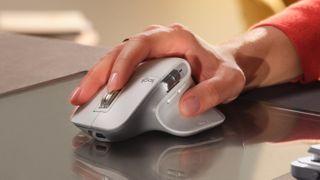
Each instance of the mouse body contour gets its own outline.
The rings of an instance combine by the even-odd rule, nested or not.
[[[117,93],[111,96],[107,92],[106,88],[102,88],[92,100],[86,104],[77,108],[71,119],[74,124],[82,130],[96,139],[100,141],[120,141],[137,135],[147,131],[156,130],[166,132],[178,136],[188,136],[218,125],[224,121],[225,117],[221,112],[214,108],[194,117],[185,117],[179,113],[179,101],[182,94],[188,89],[194,85],[191,75],[191,69],[187,61],[180,58],[162,58],[164,59],[151,60],[143,63],[138,66],[134,74],[125,86]],[[105,104],[105,98],[110,96],[109,101]]]

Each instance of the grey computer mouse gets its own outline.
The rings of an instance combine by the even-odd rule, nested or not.
[[[136,71],[129,81],[121,91],[108,93],[106,88],[102,88],[98,94],[88,103],[82,106],[78,107],[72,117],[72,122],[83,131],[100,141],[119,141],[129,138],[147,131],[156,130],[166,132],[178,136],[188,136],[216,126],[224,121],[225,117],[221,112],[214,108],[194,117],[186,117],[179,113],[179,100],[182,94],[194,84],[191,75],[191,68],[186,60],[179,58],[166,58],[148,61],[138,66]]]

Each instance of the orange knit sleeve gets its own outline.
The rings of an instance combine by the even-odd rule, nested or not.
[[[264,26],[272,26],[279,29],[286,34],[291,41],[299,57],[303,71],[303,77],[300,79],[304,82],[309,82],[313,81],[320,80],[320,0],[302,0],[290,6],[286,9],[280,13],[260,22],[253,26],[253,28]]]

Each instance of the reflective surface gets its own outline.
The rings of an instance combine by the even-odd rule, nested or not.
[[[115,143],[102,143],[96,142],[80,133],[69,120],[72,109],[68,102],[69,95],[72,90],[79,82],[80,76],[42,85],[22,92],[0,97],[0,112],[1,116],[0,135],[0,179],[95,179],[180,179],[240,179],[244,180],[257,179],[273,179],[287,174],[290,170],[290,161],[305,155],[310,144],[319,143],[320,135],[320,116],[316,114],[307,114],[269,107],[259,103],[241,100],[219,107],[227,117],[225,123],[218,127],[188,138],[181,138],[158,132],[149,132],[126,141]]]
[[[167,134],[154,132],[145,134],[130,140],[118,143],[109,144],[92,141],[85,143],[83,141],[83,137],[80,135],[76,137],[75,141],[79,142],[81,137],[83,144],[75,152],[76,161],[74,165],[76,172],[88,178],[93,175],[99,179],[107,178],[108,179],[212,179],[213,175],[219,179],[223,178],[228,179],[237,179],[239,175],[239,171],[241,164],[241,159],[243,152],[240,139],[236,137],[224,135],[222,127],[219,127],[214,130],[188,138],[178,138]]]

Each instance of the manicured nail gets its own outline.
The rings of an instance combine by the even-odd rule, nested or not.
[[[115,90],[117,81],[118,81],[118,73],[114,73],[110,76],[107,86],[108,91],[110,91]]]
[[[185,113],[188,115],[193,115],[197,113],[200,109],[200,103],[199,98],[195,96],[190,96],[192,97],[189,97],[183,101],[183,105]]]
[[[73,92],[71,98],[70,97],[71,101],[72,101],[78,97],[80,93],[80,87],[77,87]]]

